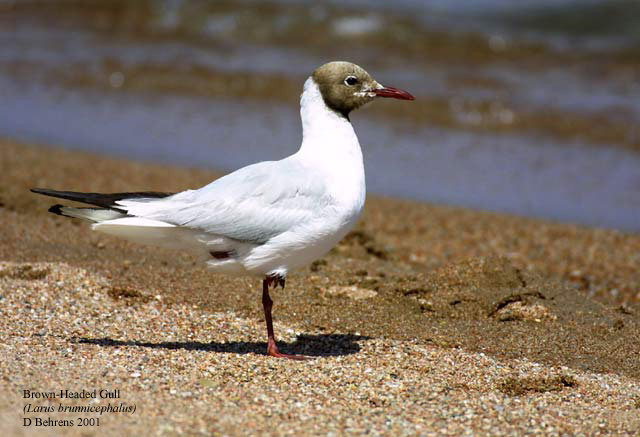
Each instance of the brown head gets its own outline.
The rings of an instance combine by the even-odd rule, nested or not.
[[[323,65],[315,70],[312,75],[313,80],[317,84],[326,105],[332,109],[347,117],[350,112],[379,97],[387,97],[408,100],[415,100],[412,95],[404,91],[395,88],[382,86],[371,77],[364,69],[353,63],[340,61],[334,61]]]

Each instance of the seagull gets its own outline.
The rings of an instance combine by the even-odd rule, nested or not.
[[[405,91],[379,84],[362,68],[350,62],[334,61],[318,67],[305,82],[300,101],[303,136],[302,143],[297,153],[278,161],[267,161],[249,165],[215,180],[202,188],[174,193],[152,191],[108,194],[62,191],[34,187],[31,192],[93,205],[89,207],[52,206],[49,211],[59,215],[83,219],[93,222],[91,229],[139,243],[189,251],[200,256],[212,271],[229,274],[258,276],[262,278],[262,301],[267,328],[267,356],[303,360],[309,357],[281,353],[278,349],[272,323],[272,300],[269,294],[270,287],[284,287],[288,273],[309,264],[323,256],[353,228],[363,211],[366,191],[362,150],[349,118],[350,112],[380,97],[414,101],[413,96]]]

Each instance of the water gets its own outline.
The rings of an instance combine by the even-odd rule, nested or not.
[[[535,25],[537,17],[552,13],[557,21],[573,2],[525,2],[505,9],[501,0],[484,0],[468,8],[465,2],[395,2],[392,11],[383,6],[364,10],[361,2],[354,0],[345,3],[309,4],[299,1],[255,4],[251,2],[102,2],[81,7],[63,2],[32,8],[24,1],[16,8],[0,7],[0,135],[130,158],[230,170],[256,161],[281,158],[295,151],[301,139],[297,101],[304,78],[318,65],[329,59],[351,59],[367,67],[381,82],[407,89],[419,98],[414,102],[379,102],[351,117],[364,149],[369,192],[634,231],[640,230],[640,74],[634,52],[638,47],[638,33],[623,26],[614,38],[604,25],[591,32],[569,29],[563,32]],[[608,11],[612,22],[620,22],[619,2],[588,1],[584,11]],[[523,17],[533,8],[527,29],[512,30],[514,17]],[[467,17],[476,23],[472,30],[461,28]],[[440,23],[459,23],[443,32]],[[630,6],[628,15],[639,10]]]

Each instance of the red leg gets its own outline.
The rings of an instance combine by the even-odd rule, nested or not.
[[[263,280],[263,288],[262,301],[264,309],[268,335],[267,350],[267,355],[280,358],[286,358],[296,360],[303,360],[311,358],[301,355],[292,355],[280,353],[277,347],[273,328],[272,317],[272,310],[273,302],[269,295],[269,287],[272,282],[275,282],[275,286],[280,285],[284,288],[284,279],[278,278],[268,277]]]

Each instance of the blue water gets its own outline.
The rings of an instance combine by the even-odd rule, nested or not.
[[[523,138],[516,135],[494,135],[452,131],[431,128],[421,129],[396,123],[388,125],[369,118],[365,110],[351,118],[364,150],[368,192],[443,203],[634,231],[640,231],[640,155],[623,149],[592,146],[577,142],[558,145],[557,141],[545,138]],[[296,151],[302,139],[297,104],[266,104],[245,100],[232,100],[90,92],[72,92],[43,85],[24,87],[0,81],[0,133],[19,139],[147,161],[230,170],[258,161],[278,159]]]

